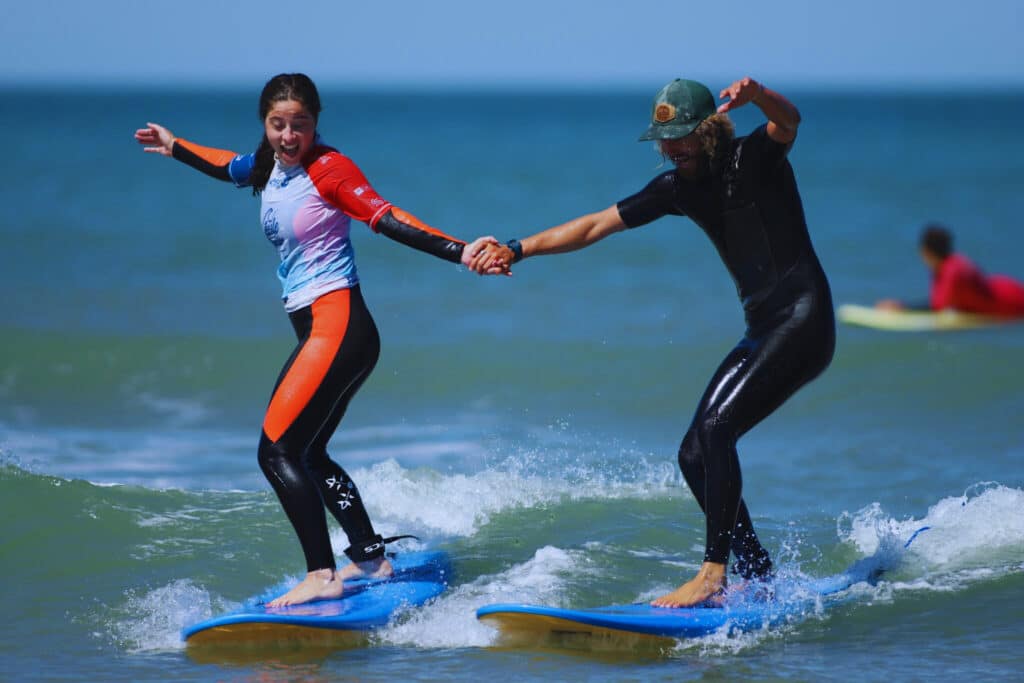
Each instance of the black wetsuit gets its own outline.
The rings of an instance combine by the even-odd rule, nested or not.
[[[706,562],[726,563],[731,549],[737,560],[732,569],[746,578],[768,576],[773,571],[769,555],[758,540],[741,494],[742,481],[735,442],[827,367],[834,353],[835,323],[829,285],[811,244],[793,171],[786,157],[789,147],[770,139],[763,125],[748,136],[737,140],[721,168],[690,181],[671,170],[657,177],[640,192],[617,203],[620,216],[628,227],[638,227],[667,214],[690,216],[711,239],[734,280],[745,311],[747,326],[745,335],[719,366],[703,395],[679,451],[679,463],[688,484],[706,516]]]

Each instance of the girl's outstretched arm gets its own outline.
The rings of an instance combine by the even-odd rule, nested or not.
[[[251,163],[245,163],[235,152],[202,146],[177,137],[168,129],[158,124],[150,122],[144,128],[138,129],[134,136],[137,142],[143,146],[143,152],[154,153],[172,157],[216,179],[244,185]],[[231,171],[231,162],[239,159],[234,175]]]

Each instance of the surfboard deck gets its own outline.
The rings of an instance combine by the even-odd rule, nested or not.
[[[266,607],[266,603],[282,591],[275,589],[250,599],[239,609],[186,627],[182,632],[182,638],[189,647],[229,646],[264,646],[268,644],[303,643],[340,647],[356,645],[365,640],[368,631],[386,624],[395,611],[403,607],[420,605],[442,593],[451,577],[451,567],[448,555],[438,550],[397,554],[390,558],[395,574],[387,579],[353,579],[344,583],[345,591],[341,598],[275,608]]]
[[[584,644],[589,648],[649,646],[660,647],[674,645],[678,640],[705,636],[717,632],[729,633],[751,631],[792,622],[826,607],[842,602],[842,593],[857,583],[876,583],[885,569],[873,558],[865,558],[851,564],[844,572],[816,579],[777,579],[766,585],[751,584],[748,591],[736,591],[728,595],[722,606],[700,606],[681,608],[664,608],[642,603],[576,609],[513,603],[488,604],[476,611],[478,619],[499,628],[499,644],[507,646],[530,646],[549,644],[572,647]],[[927,526],[915,532],[905,544],[905,549]]]
[[[1015,320],[1000,317],[968,313],[953,310],[931,311],[909,310],[886,310],[864,305],[844,304],[837,308],[837,317],[843,323],[880,330],[904,332],[949,331],[972,329],[997,326],[1013,322]]]
[[[563,642],[569,637],[587,636],[603,640],[621,639],[628,633],[638,640],[655,639],[651,644],[666,640],[701,637],[723,629],[729,632],[755,630],[784,623],[816,606],[822,598],[843,591],[857,583],[875,579],[866,571],[858,571],[856,565],[842,573],[814,581],[788,585],[782,584],[774,586],[774,596],[769,599],[755,596],[729,600],[722,606],[675,608],[661,608],[642,603],[576,609],[509,603],[487,605],[477,611],[477,618],[498,627],[507,643],[510,635],[515,641],[550,635]]]

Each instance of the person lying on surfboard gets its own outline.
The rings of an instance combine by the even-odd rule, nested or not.
[[[265,413],[258,449],[258,461],[295,531],[306,559],[307,575],[298,585],[267,604],[274,607],[341,596],[345,579],[358,576],[388,577],[393,570],[385,555],[386,540],[376,533],[353,480],[327,453],[326,447],[353,397],[374,368],[380,349],[378,331],[362,297],[349,234],[352,218],[397,241],[456,264],[477,250],[427,225],[379,196],[353,161],[325,143],[316,129],[321,108],[318,91],[309,76],[298,73],[273,76],[265,85],[258,102],[264,135],[255,152],[243,155],[206,147],[173,135],[167,128],[152,122],[134,133],[144,151],[172,157],[214,178],[252,189],[261,199],[260,219],[263,231],[280,256],[279,276],[283,291],[283,304],[299,341],[278,378]],[[337,571],[324,511],[326,505],[349,538],[348,565]]]
[[[930,271],[932,280],[928,305],[918,307],[906,305],[899,301],[890,299],[878,302],[877,307],[888,310],[896,310],[920,308],[935,310],[953,309],[958,311],[1002,317],[1024,317],[1024,283],[1005,275],[986,275],[966,256],[953,252],[953,234],[941,224],[931,223],[923,228],[919,244],[919,254]]]
[[[720,91],[720,107],[707,87],[693,80],[675,79],[655,96],[649,126],[639,140],[653,140],[675,168],[657,176],[641,191],[602,211],[582,216],[520,240],[486,245],[470,262],[478,274],[530,257],[578,250],[625,229],[639,227],[666,215],[688,216],[709,236],[735,283],[746,316],[747,331],[712,376],[679,449],[678,460],[685,479],[706,517],[706,543],[702,566],[695,577],[651,603],[665,608],[700,604],[725,590],[730,550],[736,559],[731,570],[745,579],[768,579],[774,572],[770,556],[757,537],[742,492],[737,440],[778,408],[802,386],[820,374],[831,362],[835,344],[835,325],[830,287],[810,241],[794,173],[787,158],[802,118],[794,105],[780,94],[746,76]],[[768,121],[747,135],[736,139],[728,112],[750,103],[759,108]]]

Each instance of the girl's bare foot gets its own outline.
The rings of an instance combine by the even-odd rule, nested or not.
[[[726,586],[726,564],[704,562],[696,577],[670,593],[651,602],[651,606],[672,608],[698,605],[723,592]]]
[[[338,571],[329,568],[316,570],[308,573],[305,579],[285,594],[267,603],[266,607],[280,607],[305,603],[317,600],[339,598],[343,592],[343,579]]]

